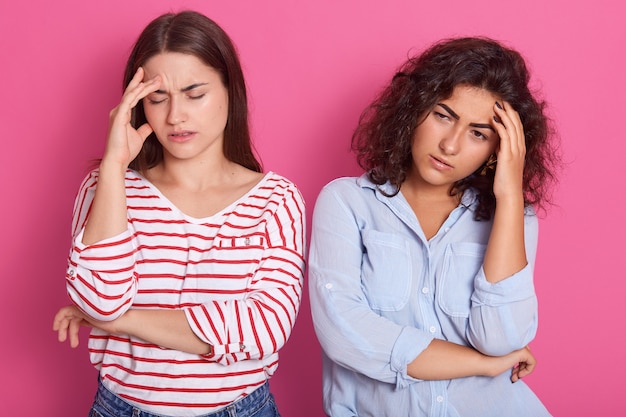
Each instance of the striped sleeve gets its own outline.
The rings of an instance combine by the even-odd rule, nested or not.
[[[86,246],[82,243],[84,229],[95,193],[97,181],[97,170],[89,174],[80,187],[74,206],[72,228],[73,240],[68,261],[68,267],[66,271],[66,287],[71,300],[84,312],[95,319],[105,321],[111,321],[122,315],[131,305],[136,289],[136,279],[134,271],[135,261],[134,256],[135,250],[131,231],[128,230],[121,234],[94,244]]]
[[[247,296],[242,299],[213,301],[186,309],[189,324],[198,337],[213,346],[213,353],[207,359],[226,365],[243,360],[258,360],[274,354],[285,344],[291,333],[301,302],[305,261],[305,221],[304,202],[300,193],[294,185],[284,179],[275,187],[273,196],[276,208],[266,222],[265,235],[267,246],[251,281]]]

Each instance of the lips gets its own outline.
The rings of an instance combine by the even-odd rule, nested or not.
[[[430,155],[430,159],[432,163],[436,168],[441,169],[449,169],[454,168],[453,166],[444,159],[439,157],[437,157]]]
[[[195,132],[189,131],[176,131],[178,132],[173,132],[168,135],[169,139],[175,142],[185,142],[193,138],[195,134]]]

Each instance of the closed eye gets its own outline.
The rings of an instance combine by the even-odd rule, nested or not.
[[[193,100],[198,100],[204,97],[206,95],[204,94],[197,94],[199,95],[195,95],[191,96],[190,94],[189,98]]]
[[[484,134],[481,132],[477,130],[472,130],[471,133],[474,137],[484,140],[488,140],[488,137]]]
[[[148,98],[148,102],[153,105],[154,105],[164,102],[166,99],[155,100],[155,99]]]
[[[433,111],[434,116],[439,119],[444,120],[448,120],[451,118],[447,115],[437,111]]]

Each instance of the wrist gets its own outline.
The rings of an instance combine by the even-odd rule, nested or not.
[[[520,190],[519,192],[509,192],[495,196],[496,201],[497,205],[521,206],[525,205],[524,204],[524,198],[523,194]]]
[[[125,173],[128,168],[128,164],[124,164],[117,161],[108,160],[105,156],[101,161],[99,165],[99,170],[100,176],[107,176],[112,175],[125,177]]]

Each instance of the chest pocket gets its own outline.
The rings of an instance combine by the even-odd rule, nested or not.
[[[187,264],[187,271],[184,281],[184,287],[182,299],[187,303],[204,303],[211,300],[243,299],[248,294],[247,290],[256,277],[256,273],[263,256],[267,240],[262,235],[249,235],[224,238],[216,238],[213,245],[209,250],[197,253],[198,259]]]
[[[406,240],[397,235],[368,230],[363,232],[362,237],[365,250],[363,254],[361,279],[363,290],[372,308],[381,311],[397,311],[404,307],[409,300],[412,277],[412,271],[409,246]]]
[[[478,243],[468,242],[460,242],[458,243],[450,244],[446,249],[444,254],[443,265],[440,276],[438,278],[438,299],[441,309],[447,314],[454,317],[461,317],[465,318],[469,317],[471,302],[471,298],[474,288],[474,279],[482,266],[486,249],[486,245]]]

